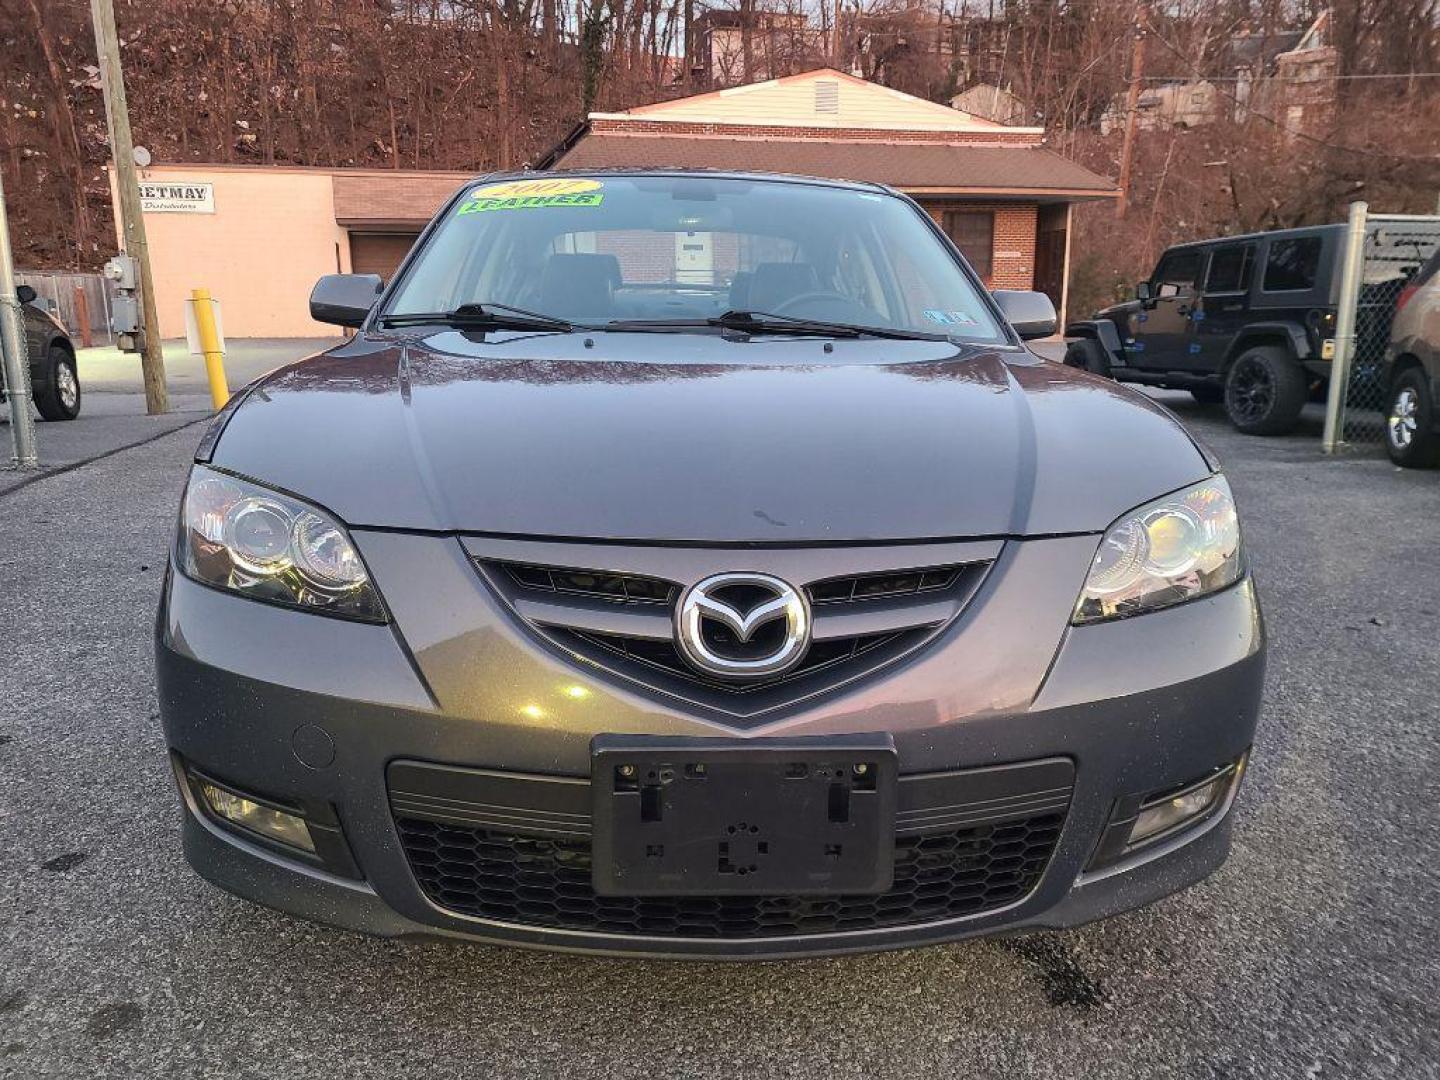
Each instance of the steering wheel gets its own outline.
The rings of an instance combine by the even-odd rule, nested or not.
[[[854,301],[850,298],[837,292],[825,290],[813,290],[794,295],[771,308],[771,313],[778,315],[787,314],[790,309],[803,303],[825,301],[837,301],[850,306],[854,306]]]

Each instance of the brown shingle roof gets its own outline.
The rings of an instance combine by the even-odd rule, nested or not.
[[[708,168],[738,171],[781,172],[828,178],[880,182],[905,190],[939,190],[1026,194],[1062,194],[1105,197],[1115,193],[1113,182],[1049,150],[1036,147],[994,147],[923,142],[831,141],[812,139],[759,139],[683,136],[657,137],[592,133],[580,139],[553,167],[560,170],[615,167],[628,168]]]
[[[432,174],[377,173],[348,175],[337,173],[332,177],[336,221],[342,225],[371,226],[406,226],[423,227],[440,207],[473,174],[436,172]]]

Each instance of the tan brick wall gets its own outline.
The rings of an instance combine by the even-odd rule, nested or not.
[[[654,136],[674,136],[678,135],[822,140],[936,143],[950,145],[1023,146],[1041,146],[1044,136],[1037,132],[1009,132],[1001,130],[968,132],[858,128],[849,128],[697,122],[662,122],[643,119],[615,119],[598,117],[591,120],[591,130],[596,133],[644,134]]]
[[[951,200],[941,201],[923,200],[925,208],[943,229],[943,215],[946,210],[989,211],[994,214],[994,226],[992,256],[992,277],[987,283],[990,288],[1027,290],[1034,288],[1034,276],[1038,206],[1034,204],[990,203]]]

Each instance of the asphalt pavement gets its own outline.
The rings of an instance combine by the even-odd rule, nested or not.
[[[311,925],[221,894],[190,873],[179,852],[178,815],[154,698],[150,630],[165,552],[189,455],[203,429],[187,428],[0,495],[0,644],[6,651],[0,705],[0,1076],[267,1078],[562,1076],[1145,1078],[1419,1078],[1440,1076],[1440,736],[1440,473],[1400,472],[1375,455],[1322,459],[1315,438],[1243,439],[1184,396],[1163,397],[1222,456],[1236,492],[1271,635],[1271,664],[1261,732],[1237,810],[1235,851],[1223,870],[1199,886],[1148,908],[1076,931],[834,960],[738,965],[586,959],[449,943],[383,941]]]

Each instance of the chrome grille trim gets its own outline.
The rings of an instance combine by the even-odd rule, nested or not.
[[[480,576],[525,628],[567,657],[606,671],[652,695],[680,700],[699,709],[737,717],[756,716],[836,690],[921,648],[957,618],[976,593],[1003,545],[1000,541],[828,548],[743,548],[539,542],[466,537],[462,540]],[[765,680],[723,681],[694,670],[674,648],[674,599],[707,575],[735,570],[773,574],[805,590],[813,608],[813,636],[809,652],[799,666]],[[639,597],[624,583],[640,581]],[[671,598],[667,604],[652,598],[662,594]]]

